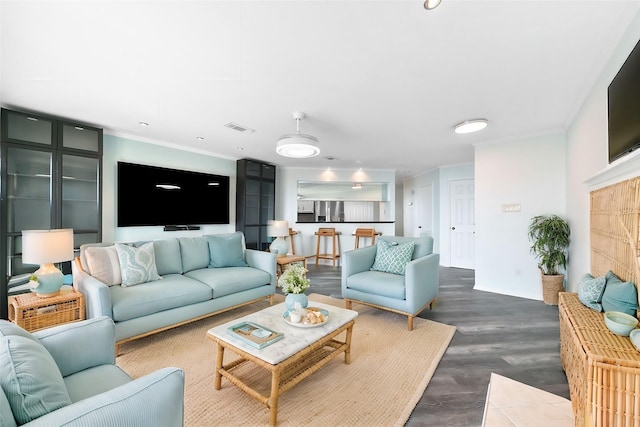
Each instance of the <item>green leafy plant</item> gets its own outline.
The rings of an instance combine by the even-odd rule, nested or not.
[[[567,221],[556,215],[540,215],[532,218],[529,226],[528,233],[529,240],[533,242],[531,248],[531,252],[539,261],[539,266],[544,275],[557,275],[559,267],[566,268],[567,252],[570,240],[570,229]]]
[[[283,272],[278,280],[278,284],[282,289],[285,294],[293,293],[294,294],[299,294],[304,293],[311,283],[306,276],[308,270],[301,264],[291,264]]]
[[[31,274],[29,277],[29,281],[32,282],[39,282],[39,281],[36,275],[35,274]]]

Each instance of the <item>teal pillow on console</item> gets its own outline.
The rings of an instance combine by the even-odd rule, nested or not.
[[[606,283],[602,299],[602,306],[604,311],[618,311],[637,317],[638,301],[637,290],[635,286],[632,282],[622,282],[613,272],[609,271],[606,275]]]
[[[586,306],[596,311],[601,312],[603,311],[602,302],[603,293],[605,289],[606,279],[604,276],[595,278],[590,274],[585,274],[578,283],[578,296],[580,301]]]
[[[376,254],[373,266],[369,269],[372,270],[386,272],[400,275],[404,275],[405,273],[406,264],[411,261],[415,243],[411,242],[400,244],[396,242],[391,242],[380,239],[376,245]]]
[[[9,402],[15,420],[21,425],[68,405],[72,403],[60,372],[53,358],[41,344],[23,336],[13,335],[0,338],[0,384]]]
[[[246,267],[249,265],[244,261],[243,235],[241,231],[236,233],[213,235],[209,235],[205,236],[208,242],[210,254],[209,268],[230,267]]]

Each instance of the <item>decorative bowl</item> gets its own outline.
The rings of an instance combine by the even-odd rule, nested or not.
[[[606,325],[609,330],[615,334],[622,336],[629,336],[631,331],[636,327],[638,323],[638,319],[632,316],[625,313],[614,311],[607,311],[604,316]]]
[[[630,336],[631,341],[636,348],[640,351],[640,329],[635,329],[631,331]]]

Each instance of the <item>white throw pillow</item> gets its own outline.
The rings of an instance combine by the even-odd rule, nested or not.
[[[153,242],[149,242],[137,248],[121,244],[115,244],[120,264],[122,279],[122,287],[132,286],[138,284],[157,280],[161,278],[158,273],[155,259],[155,255]]]
[[[91,275],[109,286],[120,285],[122,282],[120,263],[117,251],[115,246],[110,246],[106,247],[88,247],[85,251],[85,255],[90,273]]]

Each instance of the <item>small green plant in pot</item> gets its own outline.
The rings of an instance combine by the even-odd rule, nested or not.
[[[558,299],[558,292],[564,290],[564,275],[559,272],[560,267],[566,268],[567,255],[570,239],[570,228],[566,220],[556,215],[539,215],[532,218],[529,226],[528,233],[529,239],[532,243],[531,252],[538,260],[538,265],[542,273],[543,299],[546,304],[553,305],[557,305]]]

